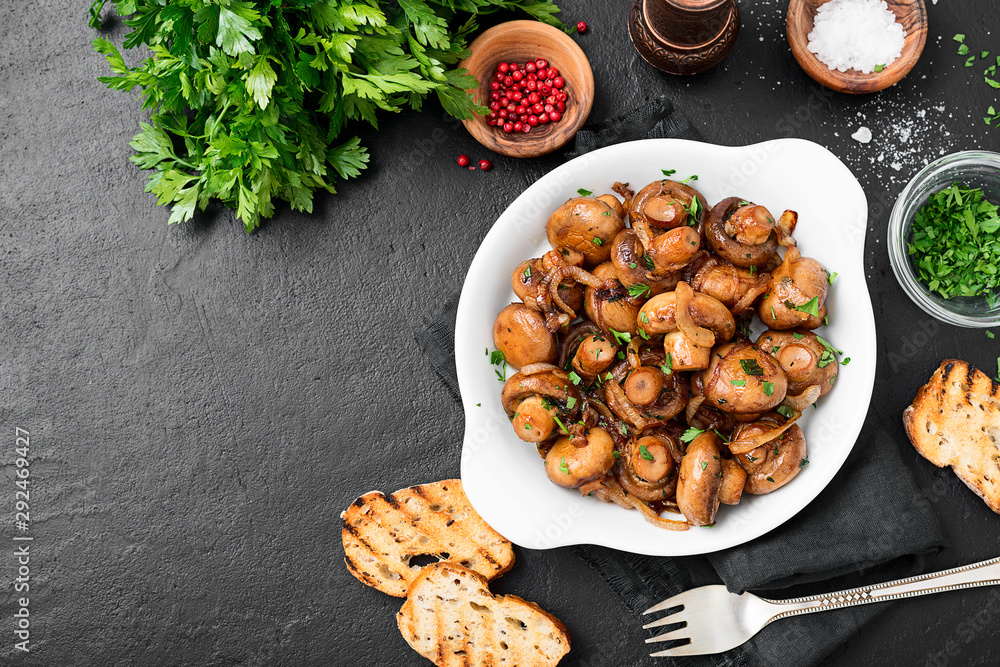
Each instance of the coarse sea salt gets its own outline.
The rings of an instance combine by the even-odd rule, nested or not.
[[[866,74],[890,66],[900,55],[905,41],[905,32],[884,0],[831,0],[818,8],[814,21],[814,27],[808,36],[808,49],[831,70],[846,71],[852,68]]]

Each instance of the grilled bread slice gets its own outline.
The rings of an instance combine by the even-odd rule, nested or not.
[[[477,666],[506,667],[544,667],[556,665],[570,649],[570,636],[565,626],[557,619],[533,603],[512,595],[495,597],[488,589],[488,582],[483,576],[469,569],[451,562],[441,562],[425,567],[411,584],[406,601],[397,615],[397,624],[404,638],[411,647],[439,667]]]
[[[410,565],[411,558],[428,555],[465,565],[491,580],[508,571],[514,564],[513,546],[481,519],[469,503],[460,480],[453,479],[402,489],[388,496],[376,490],[361,496],[342,514],[342,537],[346,564],[351,573],[362,582],[390,595],[404,598],[408,587],[420,571],[420,567]]]
[[[928,383],[919,390],[911,406],[905,409],[903,419],[909,439],[920,454],[939,467],[950,466],[962,481],[980,496],[993,511],[1000,513],[1000,385],[981,371],[964,361],[948,359],[943,361]]]

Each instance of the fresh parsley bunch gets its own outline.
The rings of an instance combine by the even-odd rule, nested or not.
[[[446,111],[459,119],[486,112],[464,91],[477,86],[473,78],[453,65],[466,54],[469,35],[477,28],[476,17],[503,9],[520,9],[539,20],[561,27],[553,0],[141,0],[115,0],[115,8],[132,30],[124,39],[124,49],[146,46],[152,54],[137,67],[129,67],[118,49],[105,38],[94,40],[94,48],[106,57],[114,75],[98,78],[110,88],[130,91],[137,86],[152,117],[130,143],[136,154],[130,159],[141,168],[153,170],[145,191],[154,193],[161,205],[172,204],[169,224],[187,221],[214,197],[235,211],[249,233],[274,213],[274,198],[286,200],[293,209],[310,212],[316,189],[334,193],[333,179],[356,177],[369,161],[367,150],[345,130],[351,121],[363,120],[378,128],[377,111],[399,112],[404,106],[419,110],[425,96],[434,92]]]

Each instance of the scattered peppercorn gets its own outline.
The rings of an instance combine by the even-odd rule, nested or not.
[[[493,166],[490,160],[483,159],[479,161],[478,165],[480,170],[487,171],[491,170]]]
[[[464,167],[468,166],[470,162],[470,158],[464,154],[460,154],[457,159],[458,166]]]
[[[584,21],[579,21],[577,24],[577,32],[581,34],[587,33],[588,28],[588,24]]]

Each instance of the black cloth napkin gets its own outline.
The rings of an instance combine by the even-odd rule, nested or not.
[[[878,418],[871,414],[848,460],[826,489],[805,509],[778,528],[746,544],[705,556],[660,558],[637,555],[590,545],[574,547],[575,552],[601,575],[636,616],[654,604],[692,587],[724,582],[731,591],[751,590],[776,599],[833,591],[911,575],[924,570],[923,557],[945,546],[945,538],[935,515],[900,458],[897,445],[878,424]],[[815,665],[886,607],[884,603],[818,614],[795,617],[770,625],[749,642],[724,654],[674,659],[644,659],[639,665],[683,665],[700,666]],[[583,129],[577,136],[574,152],[581,154],[612,142],[648,137],[700,138],[696,130],[674,108],[670,101],[662,97],[611,121]],[[454,329],[458,300],[457,294],[447,301],[441,312],[415,334],[419,346],[456,401],[459,397],[454,358]],[[665,645],[650,645],[651,652]]]

